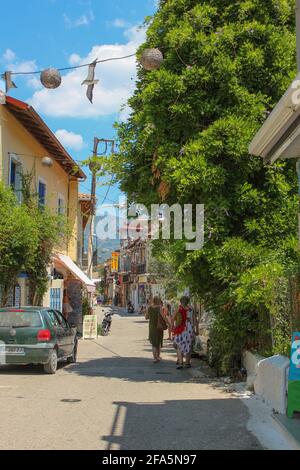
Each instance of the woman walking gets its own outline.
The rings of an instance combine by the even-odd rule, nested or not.
[[[163,344],[163,339],[164,331],[158,328],[159,317],[161,314],[161,301],[159,297],[154,297],[153,302],[149,307],[147,313],[147,317],[149,320],[149,339],[152,346],[152,351],[153,355],[154,363],[158,363],[161,360],[160,355],[161,348]]]
[[[183,369],[183,360],[185,356],[187,360],[186,363],[186,367],[189,368],[191,367],[190,360],[190,355],[192,346],[193,336],[193,326],[188,314],[189,312],[189,297],[182,297],[180,301],[180,305],[178,309],[173,318],[173,322],[174,326],[173,331],[174,338],[173,339],[175,347],[177,351],[177,369]]]

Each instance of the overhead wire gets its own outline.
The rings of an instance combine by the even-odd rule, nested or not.
[[[96,63],[97,64],[112,61],[120,60],[124,60],[124,59],[136,56],[136,53],[132,54],[126,56],[110,58],[98,60],[97,58]],[[90,63],[86,64],[85,64],[74,66],[59,68],[56,70],[60,71],[64,71],[73,70],[90,66],[92,64]],[[11,72],[11,75],[31,75],[40,74],[44,71],[43,70],[40,70],[36,71],[30,71],[24,72],[26,71],[16,72]]]

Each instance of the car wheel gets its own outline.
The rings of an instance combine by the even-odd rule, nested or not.
[[[72,356],[71,356],[67,359],[67,363],[69,364],[73,364],[77,362],[77,354],[78,346],[78,342],[76,341],[74,345]]]
[[[58,360],[56,348],[51,352],[50,357],[48,363],[44,365],[44,372],[47,374],[53,375],[56,373],[57,369]]]

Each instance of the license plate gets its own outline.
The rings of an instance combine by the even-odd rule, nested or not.
[[[25,355],[25,351],[24,348],[18,347],[7,347],[6,350],[6,355],[18,355],[23,356]]]

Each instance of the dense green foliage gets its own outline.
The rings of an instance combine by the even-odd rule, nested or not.
[[[25,263],[32,262],[35,256],[36,247],[38,239],[38,232],[29,212],[25,207],[19,205],[15,197],[10,189],[4,187],[0,181],[0,285],[1,295],[0,304],[5,305],[10,289],[15,285],[17,277]]]
[[[40,207],[38,196],[33,190],[32,192],[34,174],[31,172],[27,173],[23,171],[22,178],[22,197],[23,203],[32,218],[38,234],[37,243],[35,249],[35,253],[33,258],[28,257],[23,267],[29,276],[29,303],[32,305],[41,305],[48,286],[48,271],[53,253],[54,249],[66,243],[66,236],[68,232],[67,222],[64,216],[52,213],[46,206]]]
[[[31,305],[40,305],[48,286],[48,271],[54,247],[58,246],[64,239],[67,229],[65,220],[60,216],[53,214],[45,208],[41,209],[38,205],[37,196],[30,191],[32,175],[23,175],[23,203],[19,204],[11,189],[0,183],[0,283],[1,295],[0,304],[5,305],[9,292],[14,286],[18,276],[23,269],[29,276],[29,300]]]
[[[279,334],[272,332],[273,318],[283,310],[276,301],[278,291],[284,292],[286,269],[297,262],[297,180],[294,162],[276,164],[265,168],[261,159],[248,155],[248,146],[253,136],[295,76],[295,1],[288,0],[161,0],[157,13],[150,19],[146,42],[140,52],[146,47],[159,47],[165,56],[164,65],[158,70],[148,73],[140,67],[135,93],[129,103],[133,111],[127,123],[119,124],[120,154],[114,158],[112,167],[118,181],[131,200],[147,204],[160,202],[205,203],[206,244],[203,250],[190,253],[185,252],[183,243],[176,242],[173,247],[176,271],[179,278],[192,288],[193,292],[206,300],[206,304],[215,314],[215,349],[219,356],[219,365],[224,371],[231,367],[233,357],[239,357],[243,348],[249,346],[271,351],[286,351],[286,342],[277,338],[286,337],[288,328],[283,321]],[[158,253],[164,250],[163,243],[156,247]],[[265,340],[259,334],[263,326]]]

